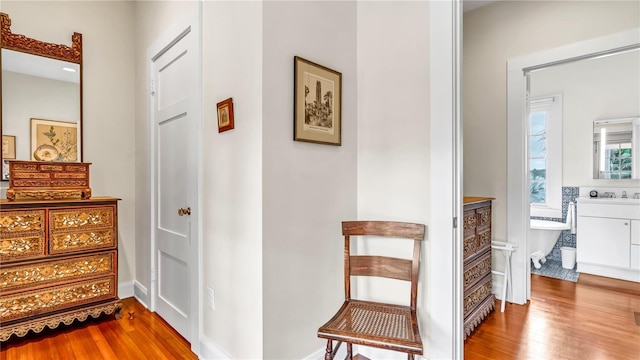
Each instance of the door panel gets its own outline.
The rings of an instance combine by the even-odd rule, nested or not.
[[[193,137],[195,120],[192,115],[194,100],[194,84],[196,76],[194,53],[195,44],[192,33],[188,31],[167,43],[167,47],[153,59],[151,76],[155,88],[152,97],[152,109],[155,143],[155,192],[154,196],[156,205],[155,252],[157,270],[156,289],[154,299],[156,312],[187,340],[191,342],[191,323],[192,295],[191,280],[198,265],[189,257],[192,252],[191,229],[192,223],[188,214],[179,214],[177,210],[190,208],[197,191],[193,185],[197,170],[194,165],[195,143]]]

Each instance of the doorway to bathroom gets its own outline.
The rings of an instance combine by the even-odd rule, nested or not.
[[[533,254],[541,249],[532,248],[533,229],[529,226],[532,218],[566,223],[568,215],[576,219],[576,211],[569,211],[570,204],[580,196],[580,186],[598,186],[593,176],[593,121],[599,118],[621,117],[635,101],[628,96],[638,96],[625,84],[638,79],[622,68],[624,62],[635,63],[637,71],[638,51],[638,28],[608,36],[561,47],[510,60],[508,64],[508,178],[508,239],[520,240],[526,250],[515,256],[513,263],[513,302],[523,303],[530,298],[531,290],[530,274],[552,275],[570,280],[577,279],[574,265],[566,272],[562,266],[563,248],[575,249],[578,243],[579,229],[563,229],[556,239],[548,254],[543,254],[545,262],[533,260]],[[535,157],[537,150],[535,140],[536,105],[533,100],[554,93],[562,93],[562,140],[561,169],[560,194],[561,207],[537,213],[531,200],[540,176],[549,170],[541,167]]]

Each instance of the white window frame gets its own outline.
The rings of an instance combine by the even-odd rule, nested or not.
[[[544,204],[530,204],[530,216],[539,217],[562,218],[562,160],[563,156],[562,147],[562,108],[562,94],[554,94],[552,95],[540,96],[532,98],[530,102],[530,113],[542,111],[546,111],[548,116],[545,123],[546,127],[546,195]],[[529,153],[526,160],[529,161]]]

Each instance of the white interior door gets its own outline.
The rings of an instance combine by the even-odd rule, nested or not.
[[[195,213],[197,209],[197,139],[199,119],[198,102],[198,63],[197,35],[189,27],[171,37],[164,37],[160,49],[150,60],[151,78],[150,102],[153,131],[154,172],[153,200],[155,204],[153,218],[154,230],[154,260],[155,268],[152,272],[153,290],[153,309],[186,339],[193,344],[197,337],[197,291],[198,264],[197,255],[197,218]]]

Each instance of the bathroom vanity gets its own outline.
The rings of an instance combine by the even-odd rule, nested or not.
[[[464,231],[463,247],[464,271],[463,277],[464,283],[463,287],[464,291],[463,309],[464,317],[464,329],[465,339],[477,327],[494,308],[495,297],[492,291],[492,264],[491,247],[492,231],[491,227],[492,219],[491,202],[494,198],[486,197],[464,197],[463,221]]]
[[[640,282],[640,199],[624,198],[578,198],[577,217],[577,272],[586,273],[631,281]]]

